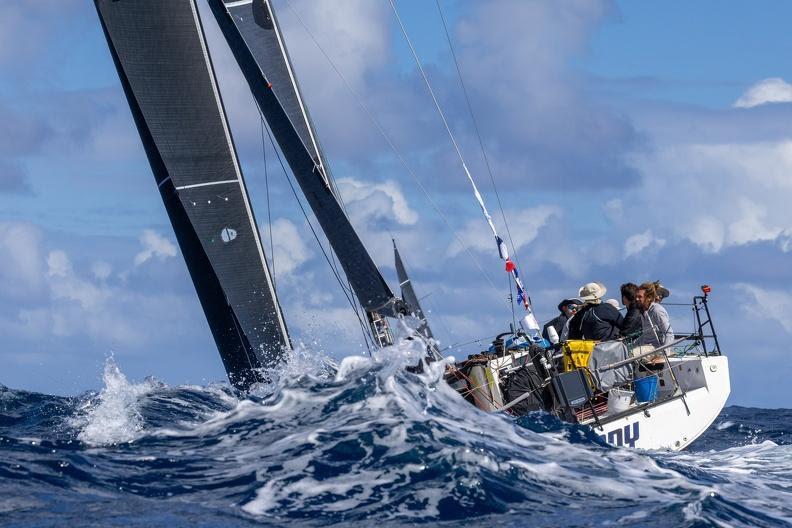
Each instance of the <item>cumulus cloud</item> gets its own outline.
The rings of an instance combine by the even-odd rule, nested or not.
[[[341,178],[337,182],[338,187],[350,214],[356,222],[360,223],[381,220],[389,220],[401,225],[407,225],[416,224],[419,215],[410,207],[406,198],[398,184],[392,181],[387,181],[380,183],[362,181],[349,178]]]
[[[134,262],[135,266],[139,266],[153,258],[163,259],[176,256],[177,252],[176,246],[163,236],[150,229],[145,229],[138,239],[143,247],[142,251],[136,254],[134,258]]]
[[[792,290],[786,289],[767,289],[748,284],[737,284],[736,287],[743,292],[749,295],[751,302],[743,306],[744,313],[751,318],[771,318],[778,322],[788,333],[792,334],[792,320],[789,316],[792,311]]]
[[[622,200],[618,198],[614,198],[605,202],[603,209],[606,217],[614,222],[618,222],[622,220],[624,215],[624,204]]]
[[[313,252],[304,241],[296,225],[288,219],[280,218],[272,222],[271,228],[274,248],[269,256],[274,265],[275,274],[289,274],[313,257]],[[261,231],[262,240],[269,241],[269,232],[262,226]]]
[[[0,332],[9,339],[31,340],[38,343],[51,339],[71,338],[114,346],[135,347],[157,338],[145,330],[159,323],[168,324],[176,331],[184,316],[183,299],[174,293],[163,291],[146,293],[122,281],[111,281],[111,264],[101,261],[95,262],[85,270],[75,264],[68,251],[62,249],[48,248],[41,230],[31,224],[0,224],[0,293]]]
[[[752,86],[736,100],[733,106],[737,108],[750,108],[765,104],[774,103],[785,103],[792,102],[792,84],[788,83],[781,78],[768,78],[760,81]]]
[[[31,224],[14,222],[0,222],[0,276],[0,290],[14,298],[28,297],[39,292],[43,285],[43,273],[42,256],[40,247],[41,237],[41,231]]]
[[[638,165],[645,174],[641,187],[635,191],[627,216],[642,224],[641,228],[650,228],[662,238],[688,239],[707,251],[718,252],[724,248],[775,239],[792,228],[792,217],[787,213],[788,197],[792,187],[792,142],[785,140],[776,142],[696,144],[661,144],[650,154],[639,159]]]
[[[532,208],[528,208],[515,211],[506,211],[511,231],[514,237],[514,249],[518,251],[533,241],[552,217],[560,217],[562,213],[561,208],[554,206],[539,206]],[[497,252],[494,238],[491,231],[483,217],[477,216],[466,222],[462,228],[457,234],[461,240],[465,242],[468,248],[484,252]],[[449,247],[447,251],[448,256],[453,257],[458,255],[465,250],[456,240]]]
[[[112,265],[106,262],[102,261],[98,261],[91,265],[91,271],[95,277],[99,280],[105,280],[109,278],[111,274],[113,269]]]
[[[663,239],[655,237],[651,229],[647,229],[646,231],[631,236],[627,238],[624,244],[624,254],[625,258],[631,257],[643,252],[648,249],[653,248],[662,248],[667,242]]]

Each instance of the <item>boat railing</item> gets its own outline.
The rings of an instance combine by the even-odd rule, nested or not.
[[[691,310],[693,314],[693,319],[694,331],[687,333],[675,333],[675,338],[679,338],[683,337],[700,345],[704,356],[717,355],[721,354],[718,338],[712,319],[708,303],[708,296],[712,289],[707,285],[701,286],[702,295],[694,296],[691,303],[681,303],[663,302],[662,305],[667,308],[674,307],[685,307]]]
[[[597,370],[601,372],[615,369],[627,365],[631,363],[638,362],[647,357],[654,356],[661,354],[667,359],[668,357],[667,351],[672,348],[679,345],[688,339],[683,337],[675,340],[670,343],[657,348],[655,348],[635,356],[598,368]]]
[[[620,389],[633,384],[639,379],[635,374],[641,364],[650,357],[661,357],[665,367],[661,371],[656,371],[651,375],[658,375],[667,371],[672,383],[672,389],[665,398],[659,399],[645,403],[644,407],[648,408],[671,399],[680,398],[684,404],[687,414],[690,415],[690,409],[686,399],[686,390],[680,384],[669,358],[669,352],[685,342],[689,338],[681,337],[667,344],[625,359],[604,366],[597,369],[598,372],[604,372],[630,365],[635,366],[630,380],[614,385],[609,389]],[[636,411],[634,408],[617,415],[608,415],[608,418],[616,419],[621,415]],[[599,424],[599,417],[592,406],[593,419]]]

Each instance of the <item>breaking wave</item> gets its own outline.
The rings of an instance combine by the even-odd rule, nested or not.
[[[462,400],[442,380],[442,365],[436,364],[420,375],[403,369],[421,353],[407,341],[370,359],[354,355],[335,365],[303,348],[271,384],[258,388],[248,397],[240,400],[226,384],[170,387],[153,379],[131,383],[111,358],[106,364],[102,391],[63,398],[0,387],[0,517],[6,525],[170,525],[174,526],[353,525],[455,524],[461,521],[494,526],[788,526],[792,519],[792,411],[728,407],[710,430],[685,453],[639,452],[605,446],[587,428],[567,425],[541,413],[517,419],[482,413]]]

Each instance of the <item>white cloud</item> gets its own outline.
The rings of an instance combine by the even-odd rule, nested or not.
[[[683,237],[688,239],[700,247],[705,251],[710,252],[717,252],[721,250],[724,245],[725,237],[725,228],[722,222],[715,218],[706,214],[695,217],[683,232]]]
[[[509,221],[509,226],[514,239],[515,248],[512,249],[519,251],[523,247],[532,242],[551,218],[561,216],[561,207],[544,205],[532,208],[528,208],[515,211],[506,211],[506,216]],[[497,256],[497,250],[494,237],[485,220],[480,214],[467,221],[456,235],[471,249],[486,252],[494,252]],[[456,239],[449,247],[447,251],[448,256],[453,257],[463,252],[464,249]],[[501,228],[504,233],[500,233],[501,237],[505,239],[505,229]]]
[[[709,252],[718,252],[725,248],[763,241],[774,240],[785,232],[792,232],[792,215],[788,214],[788,202],[792,186],[792,141],[777,142],[659,145],[653,152],[636,161],[645,175],[641,187],[635,190],[625,214],[633,220],[633,228],[650,228],[664,238],[687,239]]]
[[[769,290],[748,284],[736,284],[737,289],[750,295],[753,301],[743,305],[743,310],[749,317],[762,319],[767,318],[776,320],[787,332],[792,333],[792,320],[789,316],[792,311],[792,290],[784,289]]]
[[[290,221],[284,218],[280,218],[272,222],[272,234],[274,249],[269,257],[274,260],[276,274],[286,273],[290,273],[312,258],[313,252],[304,241],[296,225]],[[262,232],[262,238],[265,242],[269,240],[269,232]],[[261,230],[267,229],[262,226]]]
[[[603,209],[605,216],[609,219],[614,222],[619,222],[623,219],[624,215],[624,204],[622,200],[618,198],[614,198],[604,203]]]
[[[105,280],[109,278],[111,274],[113,269],[112,265],[103,261],[99,261],[92,264],[91,270],[95,278],[101,280]]]
[[[110,292],[87,281],[81,279],[75,274],[68,255],[63,250],[55,250],[50,252],[47,258],[49,281],[51,292],[53,299],[62,299],[79,303],[84,310],[94,310],[110,297]]]
[[[652,247],[661,248],[665,246],[666,242],[664,239],[656,238],[651,229],[648,229],[642,233],[633,235],[627,238],[624,244],[624,256],[627,258],[638,254]]]
[[[409,205],[398,184],[392,181],[386,181],[381,183],[365,182],[349,178],[344,178],[337,181],[339,191],[344,200],[350,215],[356,223],[361,225],[368,221],[383,219],[394,221],[401,225],[411,225],[417,223],[418,215]]]
[[[8,337],[43,342],[50,338],[58,339],[72,337],[100,343],[104,346],[138,346],[155,337],[145,330],[164,320],[175,330],[179,324],[185,326],[184,300],[175,294],[164,292],[155,294],[138,292],[136,288],[127,288],[126,283],[114,284],[108,280],[113,266],[100,260],[89,267],[90,272],[83,274],[74,263],[67,252],[60,249],[46,250],[40,230],[27,224],[0,224],[0,257],[4,265],[0,266],[0,303],[4,303],[7,309],[0,312],[0,333]],[[155,236],[148,239],[158,249],[151,252],[162,252],[164,245],[158,244]],[[12,280],[19,291],[6,288],[6,280]],[[14,295],[24,293],[23,302],[13,302]]]
[[[785,230],[778,239],[779,246],[781,250],[785,253],[792,251],[792,230]]]
[[[143,247],[142,251],[135,255],[134,260],[135,266],[139,266],[152,258],[156,257],[162,259],[177,256],[177,251],[176,246],[163,236],[150,229],[145,229],[139,238]]]
[[[43,283],[42,257],[40,249],[41,232],[30,224],[14,222],[0,223],[0,290],[13,297],[27,297],[41,290]]]
[[[727,243],[731,245],[740,245],[757,241],[770,240],[774,240],[782,233],[783,229],[779,227],[770,227],[767,222],[768,212],[765,206],[754,202],[746,198],[742,198],[734,206],[735,213],[739,214],[736,220],[729,224],[727,235]]]
[[[65,277],[72,273],[72,265],[66,253],[61,250],[54,250],[49,253],[47,257],[48,275],[51,277]]]
[[[792,84],[787,83],[781,78],[768,78],[760,81],[753,85],[744,93],[740,97],[733,106],[739,108],[750,108],[761,105],[771,103],[781,103],[792,102]]]

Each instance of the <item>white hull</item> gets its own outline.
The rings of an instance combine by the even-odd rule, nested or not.
[[[730,393],[730,383],[727,357],[723,356],[669,358],[680,386],[685,391],[685,396],[660,403],[645,410],[641,408],[609,423],[606,414],[601,428],[591,421],[587,422],[602,439],[612,445],[649,449],[659,449],[680,450],[685,448],[707,430],[722,410]],[[660,400],[670,394],[661,387]],[[670,387],[674,384],[670,382],[665,385]]]
[[[728,357],[720,355],[684,355],[680,356],[668,356],[668,362],[673,370],[674,378],[666,366],[657,373],[659,380],[658,398],[652,403],[639,404],[633,403],[623,411],[614,414],[613,409],[598,415],[598,422],[590,418],[581,423],[590,426],[602,440],[614,446],[653,450],[661,449],[682,450],[706,431],[721,412],[730,393]],[[485,368],[471,369],[469,378],[472,385],[478,388],[474,391],[475,404],[483,410],[495,412],[504,407],[504,399],[500,389],[501,382],[500,373],[526,363],[527,355],[517,353],[490,360]]]

